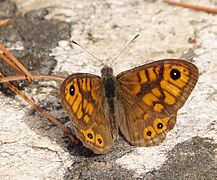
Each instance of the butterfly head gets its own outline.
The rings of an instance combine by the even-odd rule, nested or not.
[[[113,76],[113,69],[110,67],[106,65],[102,68],[101,73],[101,74],[104,78],[105,76],[108,77]]]

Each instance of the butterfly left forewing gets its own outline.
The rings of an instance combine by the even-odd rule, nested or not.
[[[120,89],[117,93],[117,97],[119,100],[125,114],[125,116],[119,119],[119,125],[122,132],[126,138],[131,144],[139,146],[152,146],[160,143],[165,139],[166,133],[174,127],[176,119],[177,111],[182,107],[196,84],[198,77],[198,69],[193,64],[183,60],[175,60],[162,60],[151,63],[121,73],[116,77],[120,85]]]
[[[77,138],[81,140],[85,146],[93,150],[97,154],[104,154],[108,152],[113,146],[113,142],[110,130],[110,123],[108,119],[105,115],[104,105],[103,107],[104,98],[102,95],[102,86],[100,77],[91,74],[81,73],[76,73],[66,78],[61,85],[60,92],[60,97],[63,108],[64,108],[73,124],[75,126]]]

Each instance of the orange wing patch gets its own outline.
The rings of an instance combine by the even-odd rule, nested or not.
[[[100,134],[96,134],[96,138],[95,142],[96,140],[96,145],[100,146],[101,147],[105,146],[104,145],[104,141],[101,135]]]
[[[82,102],[82,97],[81,92],[80,94],[78,91],[77,96],[72,106],[73,111],[76,113],[79,107]]]
[[[91,81],[89,77],[87,80],[87,91],[91,91],[90,81]]]
[[[88,123],[90,119],[88,115],[86,114],[84,117],[85,124],[86,123]]]
[[[149,126],[145,128],[144,131],[144,138],[147,139],[152,139],[156,134],[156,133],[152,127],[150,126]]]
[[[159,101],[159,99],[151,93],[147,93],[149,94],[144,95],[142,99],[144,103],[148,105],[149,106],[153,106],[153,103]]]
[[[152,88],[152,92],[155,96],[160,97],[161,95],[161,93],[158,87],[157,87],[153,89]]]
[[[143,117],[145,121],[148,117],[149,117],[151,116],[147,113],[145,113],[144,117]]]
[[[175,97],[174,97],[166,91],[164,90],[163,90],[165,97],[164,102],[168,104],[169,105],[170,105],[174,104],[176,100]]]
[[[86,92],[87,92],[87,89],[86,78],[85,79],[84,77],[82,82],[81,78],[79,82],[81,86],[83,91]]]
[[[186,84],[189,80],[188,74],[189,76],[189,71],[186,67],[175,65],[171,67],[171,65],[169,64],[164,64],[164,68],[163,79],[160,83],[162,89],[165,96],[164,102],[168,104],[168,105],[172,105],[175,103],[176,99],[175,97],[177,97],[181,95],[182,90],[181,90]],[[178,73],[177,78],[172,78],[171,72],[175,70]]]
[[[139,93],[141,89],[141,85],[139,84],[139,80],[137,76],[137,73],[131,73],[130,75],[128,74],[123,75],[119,80],[119,82],[120,82],[126,86],[127,86],[127,89],[133,93],[134,94],[135,94]],[[143,77],[142,75],[141,77]]]
[[[80,130],[83,134],[86,140],[90,142],[94,143],[100,147],[103,147],[104,146],[104,142],[103,137],[99,134],[97,134],[95,135],[93,130],[91,129],[87,129],[89,130]]]
[[[153,69],[154,68],[149,68],[147,69],[148,73],[150,82],[151,82],[157,79],[157,77]]]
[[[80,119],[83,117],[82,105],[81,103],[77,112],[77,118]]]
[[[95,135],[92,129],[87,129],[89,130],[80,130],[83,134],[86,140],[93,143],[95,142]]]
[[[82,95],[79,90],[79,86],[81,87],[83,91],[87,91],[86,92],[90,90],[91,84],[90,86],[91,80],[89,79],[84,79],[86,78],[80,79],[75,78],[73,81],[66,85],[65,90],[65,95],[66,101],[70,104],[73,111],[76,115],[77,118],[80,119],[83,117],[84,117],[84,122],[88,123],[90,119],[88,115],[91,115],[93,111],[93,104],[89,102],[88,101],[87,99],[82,97]]]
[[[181,89],[180,89],[174,85],[165,80],[162,80],[160,84],[163,89],[164,89],[171,94],[177,97],[178,96],[180,95],[181,91]]]
[[[176,65],[171,68],[169,64],[165,64],[164,67],[164,75],[163,73],[164,80],[168,81],[176,86],[180,88],[184,87],[187,82],[189,81],[189,76],[188,78],[189,72],[190,71],[186,68],[182,66],[178,66]],[[176,80],[173,80],[170,75],[172,69],[177,69],[181,74],[180,78]]]
[[[85,113],[89,113],[87,114],[91,115],[93,111],[93,104],[92,103],[88,103],[86,109],[85,108]]]
[[[162,132],[163,131],[165,131],[167,127],[166,126],[166,125],[163,120],[162,120],[159,118],[158,118],[154,120],[153,125],[155,130],[158,134]]]
[[[155,119],[153,123],[153,128],[152,126],[148,126],[144,129],[143,134],[144,132],[144,138],[146,139],[150,139],[154,138],[155,135],[160,133],[166,130],[167,128],[167,123],[170,118],[168,117],[164,118],[161,118],[163,119],[157,118]]]
[[[162,112],[162,111],[164,108],[165,107],[161,104],[158,103],[154,105],[154,110],[157,112]]]
[[[140,79],[141,79],[140,83],[146,83],[148,80],[144,70],[143,70],[139,72]]]

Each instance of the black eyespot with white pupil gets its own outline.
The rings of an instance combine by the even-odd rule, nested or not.
[[[92,139],[93,137],[93,135],[89,133],[87,134],[88,138]]]
[[[69,89],[69,92],[72,97],[75,93],[75,89],[74,85],[71,85]]]
[[[180,78],[181,76],[181,75],[180,71],[176,69],[172,69],[170,73],[171,78],[174,80],[176,80]]]
[[[152,132],[151,134],[151,131],[148,131],[147,134],[147,136],[151,136]]]
[[[163,124],[162,123],[158,123],[157,126],[158,129],[162,129],[163,128]]]
[[[98,143],[101,144],[102,142],[102,140],[100,139],[98,139]]]

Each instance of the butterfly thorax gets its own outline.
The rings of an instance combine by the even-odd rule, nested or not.
[[[101,76],[102,82],[104,89],[106,98],[113,98],[115,95],[115,85],[116,81],[114,80],[116,80],[113,74],[113,69],[110,67],[106,66],[102,68],[101,72]]]
[[[111,125],[111,132],[114,139],[118,139],[118,125],[115,118],[115,106],[114,108],[115,94],[117,87],[118,89],[118,84],[119,84],[113,73],[113,69],[110,67],[106,66],[102,68],[101,73],[101,77],[103,88],[103,93],[105,97],[106,106],[107,106],[109,110],[106,115],[109,116],[109,120]]]

